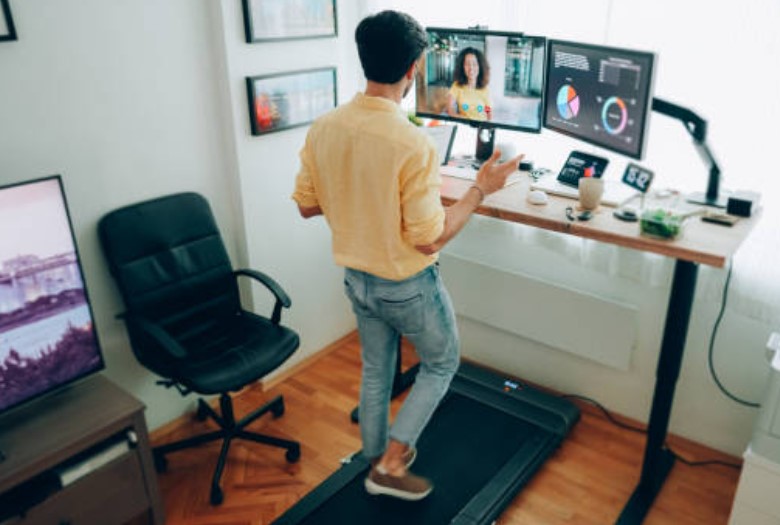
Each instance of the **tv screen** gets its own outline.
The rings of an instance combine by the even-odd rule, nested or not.
[[[416,116],[465,122],[479,126],[496,127],[521,131],[537,132],[541,131],[541,117],[545,60],[546,38],[524,35],[520,33],[438,28],[427,28],[429,46],[416,72]]]
[[[546,93],[544,115],[544,126],[548,128],[598,146],[638,159],[643,157],[646,131],[652,104],[652,90],[654,57],[653,53],[553,40],[548,41]]]
[[[0,188],[0,413],[99,370],[104,366],[60,177],[53,176]]]

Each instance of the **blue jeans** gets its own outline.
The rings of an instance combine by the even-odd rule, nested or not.
[[[448,388],[459,364],[459,341],[454,312],[450,298],[440,278],[438,265],[432,265],[413,276],[401,281],[392,281],[349,268],[345,270],[345,290],[352,303],[356,315],[362,350],[362,378],[360,394],[359,416],[364,455],[369,458],[382,456],[390,438],[413,447]],[[412,343],[420,359],[420,368],[411,391],[402,406],[391,428],[389,424],[389,409],[399,341],[402,336]]]

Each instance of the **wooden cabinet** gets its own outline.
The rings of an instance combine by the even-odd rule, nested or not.
[[[0,449],[6,457],[0,464],[0,525],[64,524],[75,525],[121,525],[132,521],[163,525],[164,519],[143,413],[144,405],[102,376],[97,375],[18,409],[0,418]]]

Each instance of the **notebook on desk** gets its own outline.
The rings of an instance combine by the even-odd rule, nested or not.
[[[604,180],[604,191],[601,202],[606,206],[617,207],[624,202],[638,194],[636,190],[624,184],[620,181]],[[538,189],[550,194],[579,200],[579,195],[578,188],[571,185],[560,182],[557,178],[551,175],[547,175],[539,179],[531,184],[531,189]]]

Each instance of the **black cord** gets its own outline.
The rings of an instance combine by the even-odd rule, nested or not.
[[[737,397],[725,388],[718,376],[714,366],[714,346],[718,330],[724,314],[733,267],[730,262],[723,290],[720,309],[710,337],[708,353],[708,364],[711,375],[722,393],[737,403],[747,406],[756,408],[761,407],[760,403],[750,402]],[[598,408],[611,423],[621,428],[638,433],[647,434],[646,429],[624,423],[618,420],[602,405],[598,402],[585,396],[573,394],[563,394],[561,398],[576,399],[586,402]],[[741,470],[741,465],[718,460],[691,461],[681,456],[673,450],[665,442],[665,448],[679,461],[689,466],[694,467],[713,465],[720,465]]]
[[[599,409],[610,422],[619,427],[637,433],[646,434],[646,429],[644,428],[631,425],[624,423],[618,420],[602,405],[598,402],[588,397],[574,394],[565,394],[560,397],[571,399],[577,399],[588,403]]]
[[[689,466],[693,467],[697,467],[713,465],[719,465],[741,470],[742,465],[734,463],[731,463],[719,460],[691,461],[686,459],[678,454],[667,446],[667,450],[675,457],[675,459]]]
[[[564,394],[559,397],[570,399],[577,399],[588,403],[598,408],[611,423],[621,428],[637,433],[646,434],[647,432],[646,428],[632,425],[617,420],[602,404],[595,400],[582,395],[572,394]],[[742,465],[735,463],[731,463],[719,460],[691,461],[680,455],[669,447],[668,442],[663,445],[676,459],[685,464],[692,467],[697,467],[713,465],[719,465],[740,470]]]
[[[714,344],[720,324],[724,314],[733,267],[733,263],[730,262],[722,294],[720,310],[713,328],[709,342],[708,357],[708,363],[710,374],[718,387],[724,395],[736,402],[745,406],[756,408],[761,407],[760,403],[747,401],[733,394],[723,385],[718,376],[714,366]]]

